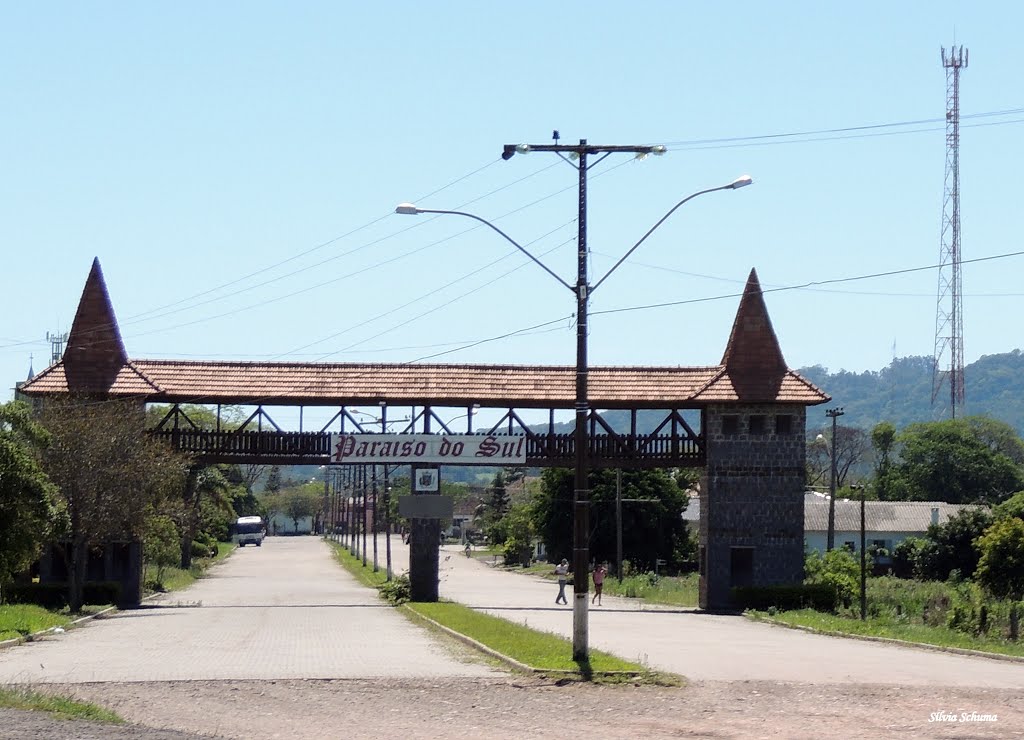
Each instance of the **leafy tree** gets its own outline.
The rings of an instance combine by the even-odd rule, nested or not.
[[[1016,600],[1024,599],[1024,521],[1015,517],[1009,517],[995,522],[975,543],[981,555],[975,574],[975,580],[995,597]]]
[[[956,570],[963,579],[972,577],[978,565],[981,554],[974,543],[992,523],[992,515],[986,510],[978,508],[965,510],[950,518],[946,523],[939,525],[930,525],[926,534],[926,544],[919,550],[917,576],[925,580],[947,580],[952,572]]]
[[[895,546],[892,553],[892,566],[893,574],[899,578],[913,578],[920,570],[921,553],[928,543],[927,539],[920,537],[908,537]]]
[[[47,540],[54,522],[60,518],[54,504],[55,489],[48,479],[38,461],[38,453],[50,441],[45,430],[31,419],[28,405],[18,402],[0,405],[0,588],[9,583],[15,575],[29,567]]]
[[[993,514],[998,519],[1013,517],[1024,520],[1024,490],[1014,494],[993,508]]]
[[[976,433],[971,420],[958,419],[929,423],[911,424],[895,440],[899,447],[899,457],[892,465],[886,478],[885,487],[887,497],[896,500],[935,500],[953,503],[998,502],[1024,487],[1024,472],[1013,460]]]
[[[810,552],[805,559],[805,578],[808,583],[820,583],[829,585],[835,588],[838,601],[845,606],[849,606],[854,595],[859,589],[859,577],[860,569],[859,562],[852,553],[844,548],[839,548],[826,552],[824,556],[816,551]]]
[[[487,502],[485,512],[485,528],[489,541],[499,545],[505,543],[506,531],[501,522],[509,510],[511,503],[511,499],[508,493],[503,472],[499,470],[494,477],[490,490],[490,495]]]
[[[294,531],[298,531],[299,521],[307,517],[314,516],[320,510],[323,494],[321,488],[314,483],[301,486],[287,488],[275,495],[266,496],[265,501],[269,514],[279,513],[292,520]]]
[[[193,466],[188,473],[178,524],[181,533],[180,564],[181,569],[187,569],[191,566],[192,552],[192,543],[201,529],[202,521],[201,515],[204,502],[211,502],[217,508],[222,510],[230,505],[227,496],[229,487],[225,478],[217,468],[212,466]]]
[[[280,491],[282,486],[281,477],[281,472],[280,467],[276,465],[271,467],[269,471],[265,488],[266,491],[272,494],[276,494]]]
[[[69,577],[69,604],[73,612],[80,609],[89,549],[117,539],[141,540],[146,515],[180,494],[185,478],[185,460],[162,442],[145,434],[145,414],[138,402],[109,400],[98,402],[74,398],[48,399],[42,408],[40,422],[51,436],[51,443],[43,452],[43,468],[59,490],[59,502],[67,512],[66,527],[58,534],[66,544],[63,550]]]
[[[661,470],[622,471],[622,498],[637,500],[622,504],[623,555],[640,569],[653,571],[656,559],[666,559],[669,569],[677,569],[684,565],[680,560],[680,553],[685,551],[686,527],[681,517],[689,498],[667,471]],[[542,488],[535,498],[533,509],[536,532],[544,540],[550,559],[572,558],[574,475],[572,470],[549,468],[542,472]],[[593,470],[589,476],[590,496],[590,549],[593,559],[614,561],[616,554],[616,470]]]
[[[896,435],[896,429],[890,422],[881,422],[871,429],[870,437],[875,456],[875,491],[879,500],[886,500],[890,498],[888,494],[889,478],[893,459]]]
[[[146,518],[143,530],[143,557],[145,562],[156,567],[156,588],[162,588],[165,575],[168,568],[177,564],[180,556],[180,533],[173,519],[166,515],[153,515]]]
[[[504,556],[506,564],[519,563],[525,567],[530,565],[533,553],[534,529],[530,507],[525,504],[519,504],[512,507],[501,521],[501,526],[503,530]]]

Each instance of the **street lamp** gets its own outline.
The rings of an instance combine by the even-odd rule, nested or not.
[[[495,231],[567,289],[575,294],[577,302],[577,344],[574,449],[573,567],[574,571],[573,638],[573,660],[588,660],[589,520],[589,437],[587,428],[589,409],[587,389],[588,373],[587,346],[588,320],[587,313],[590,294],[673,213],[686,202],[700,195],[721,190],[736,190],[752,183],[750,176],[742,176],[726,185],[698,191],[681,200],[656,223],[592,287],[588,280],[587,233],[587,155],[600,155],[591,166],[613,153],[633,153],[639,158],[651,154],[659,155],[665,152],[664,146],[590,146],[584,139],[577,145],[505,145],[502,156],[506,161],[517,153],[524,154],[534,151],[556,153],[578,170],[579,184],[577,279],[575,285],[571,285],[493,223],[472,213],[450,210],[420,208],[410,202],[397,205],[396,213],[406,215],[432,214],[457,215],[475,220]]]

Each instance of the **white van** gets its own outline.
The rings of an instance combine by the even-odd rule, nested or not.
[[[237,543],[239,547],[243,547],[247,544],[254,544],[258,547],[261,545],[265,535],[265,525],[261,517],[257,516],[239,517],[232,528],[232,539]]]

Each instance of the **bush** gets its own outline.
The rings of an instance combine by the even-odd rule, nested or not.
[[[990,526],[981,537],[975,541],[975,546],[980,550],[981,555],[974,578],[990,593],[998,598],[1024,599],[1024,521],[1015,517],[1008,517]]]
[[[892,572],[897,578],[906,579],[914,578],[919,571],[919,563],[922,550],[927,542],[924,538],[914,537],[909,537],[896,545],[892,554]]]
[[[826,583],[737,587],[731,590],[733,604],[742,609],[769,610],[773,608],[778,611],[785,611],[809,608],[821,611],[834,611],[838,600],[837,592],[834,585]]]
[[[385,583],[380,588],[380,594],[390,603],[396,606],[411,600],[411,586],[408,576],[404,575],[400,575]]]
[[[33,604],[51,610],[60,610],[68,605],[68,587],[66,583],[31,583],[29,584],[14,584],[5,589],[5,599],[8,603]],[[85,582],[83,589],[83,605],[94,605],[117,604],[120,599],[120,584],[116,582]]]
[[[833,549],[822,556],[816,552],[811,552],[804,563],[807,583],[829,585],[834,589],[837,601],[829,609],[834,610],[839,603],[848,608],[859,589],[860,566],[853,554],[844,549]]]

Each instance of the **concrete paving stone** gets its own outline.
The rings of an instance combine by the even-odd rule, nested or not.
[[[0,651],[0,682],[60,683],[224,679],[463,677],[495,675],[488,667],[458,660],[430,634],[379,600],[373,590],[362,586],[333,561],[327,544],[314,537],[269,537],[261,548],[243,547],[184,592],[163,595],[140,609],[120,612],[107,619],[94,620],[77,629]]]

